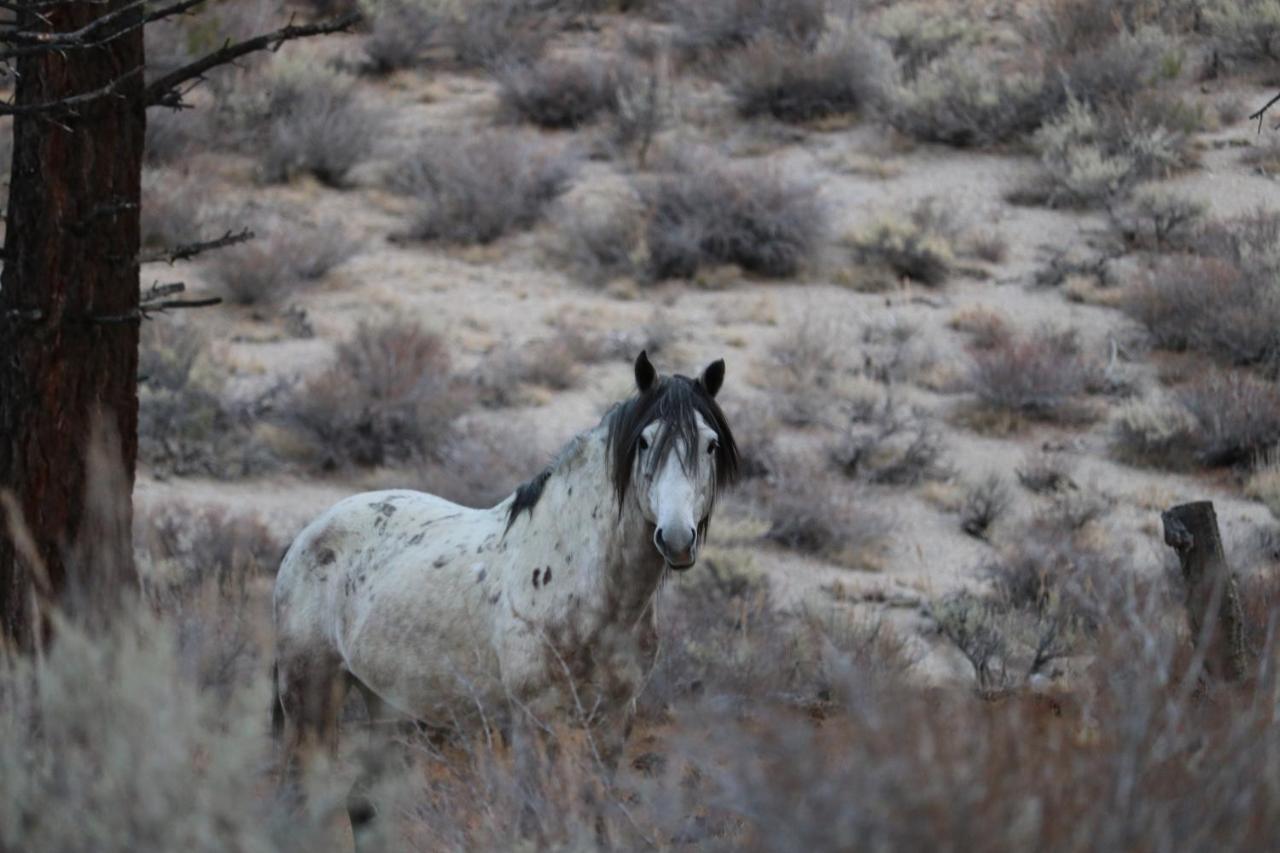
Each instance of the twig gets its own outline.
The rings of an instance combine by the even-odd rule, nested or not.
[[[221,48],[188,65],[184,66],[153,82],[147,86],[143,101],[146,106],[164,105],[177,107],[182,97],[173,91],[184,82],[200,78],[206,72],[216,67],[230,63],[242,56],[262,50],[274,49],[283,43],[295,39],[344,31],[359,21],[362,17],[359,12],[352,12],[335,20],[318,24],[299,26],[290,24],[276,31],[233,44],[229,41]]]
[[[202,253],[248,241],[254,239],[255,235],[250,229],[246,228],[238,232],[228,230],[221,236],[213,239],[180,245],[171,249],[162,249],[140,255],[138,260],[140,264],[166,262],[171,265],[179,261],[188,260]]]
[[[1249,119],[1258,121],[1258,133],[1260,134],[1262,130],[1262,123],[1266,112],[1280,100],[1280,93],[1270,99],[1263,107],[1248,117]]]
[[[181,14],[207,1],[205,0],[183,0],[155,10],[127,23],[121,28],[94,39],[98,31],[148,5],[151,0],[135,0],[125,6],[101,16],[77,30],[64,32],[45,32],[13,31],[0,35],[0,41],[20,45],[0,53],[0,62],[24,56],[48,52],[99,47],[105,45],[130,32],[155,21]]]

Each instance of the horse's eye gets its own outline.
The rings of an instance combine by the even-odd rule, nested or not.
[[[649,442],[645,437],[641,436],[638,441],[638,446],[640,451],[646,451],[649,447]]]
[[[719,443],[715,440],[711,440],[708,445],[708,455],[715,455],[719,448]]]

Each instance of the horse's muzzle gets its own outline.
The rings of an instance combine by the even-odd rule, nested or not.
[[[689,535],[680,537],[682,546],[671,547],[676,543],[669,542],[665,536],[662,527],[655,530],[654,541],[656,547],[669,568],[676,571],[683,571],[692,567],[696,562],[698,539],[696,529],[689,531]]]

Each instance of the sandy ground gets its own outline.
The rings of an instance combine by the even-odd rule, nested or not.
[[[1003,196],[1036,170],[1032,156],[909,144],[876,124],[858,121],[836,130],[781,130],[766,122],[743,125],[725,115],[723,92],[708,83],[687,84],[693,119],[681,132],[696,141],[757,159],[820,184],[837,234],[933,197],[969,223],[998,233],[1008,245],[1005,259],[934,289],[905,284],[887,293],[862,293],[841,285],[837,269],[814,270],[793,281],[764,281],[726,274],[703,285],[672,283],[644,289],[594,289],[548,261],[545,248],[555,236],[550,223],[479,250],[391,242],[404,223],[404,202],[378,187],[397,154],[428,128],[484,127],[495,122],[495,85],[481,74],[403,73],[360,84],[393,116],[380,157],[358,170],[354,189],[336,192],[308,180],[264,188],[245,180],[252,167],[231,156],[202,154],[239,194],[289,203],[343,224],[360,242],[359,254],[295,298],[316,329],[313,339],[290,339],[275,321],[232,306],[203,311],[188,319],[208,331],[237,388],[251,389],[279,377],[301,376],[323,367],[335,344],[363,320],[407,316],[446,336],[460,371],[476,367],[503,347],[556,336],[564,328],[620,341],[639,340],[644,327],[657,323],[672,339],[657,358],[660,368],[691,372],[717,356],[728,360],[728,377],[722,399],[731,413],[769,404],[773,348],[780,341],[822,322],[847,343],[842,369],[853,373],[862,362],[865,330],[907,323],[916,330],[912,343],[944,369],[963,376],[966,336],[948,325],[959,312],[988,308],[1028,331],[1046,323],[1077,330],[1085,350],[1105,360],[1112,342],[1140,338],[1134,324],[1117,309],[1069,301],[1060,288],[1039,287],[1032,280],[1050,251],[1085,247],[1105,221],[1100,214],[1011,206]],[[1227,541],[1241,541],[1272,522],[1266,509],[1242,497],[1238,483],[1219,474],[1179,475],[1122,466],[1108,454],[1108,416],[1083,426],[1033,426],[1006,436],[981,435],[958,425],[954,416],[970,395],[906,381],[902,398],[925,411],[943,433],[946,460],[957,484],[997,472],[1012,484],[1024,455],[1046,446],[1061,447],[1076,463],[1074,479],[1113,501],[1102,522],[1114,546],[1140,571],[1156,571],[1167,557],[1159,537],[1158,510],[1183,500],[1206,498],[1216,501]],[[893,619],[911,632],[928,629],[919,612],[930,597],[980,581],[980,566],[992,556],[991,546],[962,533],[956,516],[913,488],[877,487],[859,495],[892,524],[888,550],[877,571],[860,571],[767,545],[740,532],[757,510],[744,501],[726,506],[729,522],[718,525],[721,547],[750,550],[756,568],[768,574],[781,601],[790,606],[840,607]],[[232,482],[156,478],[144,470],[136,486],[140,512],[168,504],[221,505],[237,513],[256,513],[285,539],[326,506],[376,479],[366,474],[324,479],[278,477]],[[477,415],[548,457],[574,433],[595,423],[605,406],[629,391],[631,362],[619,356],[587,369],[578,388],[539,395],[537,404]],[[1254,144],[1256,127],[1243,121],[1203,136],[1202,166],[1169,182],[1225,216],[1275,202],[1275,183],[1240,164],[1241,144]],[[197,293],[203,289],[200,264],[144,270],[142,279],[183,277]],[[577,193],[616,179],[621,166],[593,160],[584,170]],[[1238,95],[1247,104],[1262,103],[1269,89],[1237,82],[1202,95],[1207,99]],[[1126,369],[1144,395],[1155,387],[1153,362],[1140,351]],[[1031,516],[1041,500],[1021,491],[1002,527]],[[339,55],[356,49],[351,38],[336,38],[322,45],[290,48]],[[944,656],[934,670],[952,666]]]

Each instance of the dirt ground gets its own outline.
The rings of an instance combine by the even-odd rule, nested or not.
[[[497,85],[486,73],[433,68],[360,78],[361,95],[387,108],[392,120],[375,157],[355,170],[350,189],[335,190],[306,177],[278,186],[254,182],[252,161],[242,155],[204,152],[164,174],[202,172],[228,197],[286,203],[342,225],[359,243],[355,256],[289,300],[305,311],[315,337],[291,338],[274,312],[229,305],[193,313],[184,319],[206,332],[237,393],[315,374],[361,321],[406,317],[445,337],[457,371],[473,370],[503,351],[572,332],[618,343],[618,353],[584,369],[579,383],[565,390],[534,389],[519,406],[464,415],[547,457],[630,389],[632,343],[657,328],[667,342],[654,358],[661,370],[691,373],[716,357],[727,360],[728,376],[721,399],[732,417],[780,405],[771,384],[778,346],[799,335],[838,341],[840,381],[852,381],[874,348],[866,339],[878,330],[911,327],[910,348],[919,365],[894,391],[939,429],[948,476],[928,486],[881,486],[857,490],[854,507],[869,507],[891,527],[883,554],[862,569],[769,544],[759,534],[768,509],[748,495],[724,504],[706,559],[747,554],[788,608],[842,608],[900,625],[927,656],[919,671],[940,679],[965,675],[958,657],[935,638],[922,611],[930,599],[963,586],[978,586],[1002,534],[1046,508],[1042,498],[1021,491],[986,541],[965,534],[957,519],[954,495],[963,485],[994,473],[1016,488],[1016,471],[1030,453],[1051,447],[1074,461],[1074,481],[1107,500],[1098,535],[1141,572],[1159,572],[1169,558],[1160,538],[1159,511],[1193,498],[1215,500],[1227,542],[1244,544],[1274,522],[1265,507],[1244,497],[1238,477],[1225,472],[1175,473],[1121,465],[1110,451],[1112,399],[1086,424],[1031,424],[1000,435],[968,428],[962,415],[973,396],[964,388],[968,335],[952,326],[956,317],[977,311],[998,313],[1017,329],[1032,331],[1046,323],[1076,331],[1085,352],[1107,362],[1114,350],[1138,397],[1155,394],[1162,356],[1149,352],[1135,323],[1116,308],[1075,299],[1065,288],[1037,285],[1035,277],[1055,252],[1092,251],[1108,222],[1102,213],[1012,205],[1005,195],[1036,172],[1036,158],[1024,150],[974,151],[911,142],[877,121],[853,119],[828,126],[790,126],[734,118],[720,83],[691,75],[680,81],[684,120],[660,139],[663,146],[704,145],[817,184],[837,235],[934,198],[970,226],[998,235],[1008,247],[1001,259],[973,264],[936,288],[903,281],[883,293],[849,287],[839,257],[783,282],[721,269],[692,282],[589,284],[550,259],[554,221],[474,249],[393,240],[403,227],[405,202],[381,187],[402,152],[425,130],[476,128],[497,124]],[[314,476],[273,474],[236,481],[156,476],[143,469],[135,491],[140,515],[168,506],[217,506],[260,517],[285,542],[313,516],[346,494],[399,479],[397,470]],[[1275,181],[1241,163],[1241,151],[1261,143],[1256,124],[1242,119],[1197,136],[1201,165],[1166,183],[1209,204],[1210,216],[1227,216],[1274,203]],[[1189,98],[1210,105],[1232,99],[1259,106],[1273,93],[1266,80],[1238,76],[1188,87]],[[600,159],[587,162],[570,195],[603,191],[627,174],[627,164]],[[143,268],[142,281],[183,279],[196,296],[214,292],[201,262]],[[560,35],[556,50],[618,44],[625,21],[605,14],[593,31]],[[359,55],[360,35],[287,46],[280,55],[343,59]],[[781,430],[777,441],[797,449],[821,443],[814,429]]]

